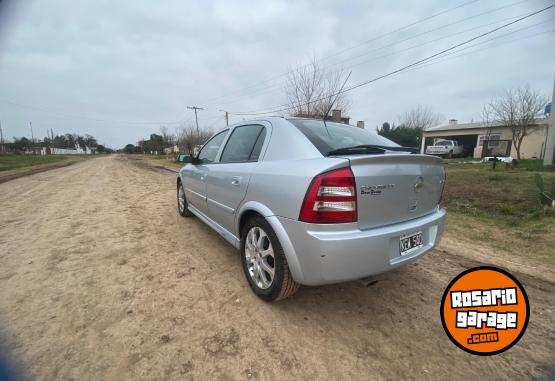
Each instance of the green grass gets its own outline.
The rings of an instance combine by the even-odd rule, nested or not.
[[[71,156],[55,155],[40,156],[36,155],[0,155],[0,171],[4,171],[27,167],[43,164],[53,163],[69,159]]]
[[[539,193],[534,177],[537,171],[530,170],[531,166],[519,167],[515,169],[506,169],[504,164],[499,164],[494,172],[490,163],[485,164],[464,164],[453,166],[446,165],[447,178],[444,199],[444,205],[448,211],[487,219],[501,226],[519,226],[534,221],[555,217],[555,211],[551,209],[544,209],[539,200]],[[547,189],[551,189],[555,184],[555,172],[541,172]]]
[[[532,171],[549,171],[548,169],[543,166],[543,160],[531,159],[520,159],[522,160],[518,160],[516,167],[521,170]]]
[[[535,175],[539,173],[543,177],[546,189],[555,186],[555,172],[541,172],[530,170],[528,165],[514,169],[506,169],[504,164],[498,165],[494,172],[491,164],[463,164],[459,165],[445,165],[447,177],[443,203],[448,212],[446,232],[461,241],[475,242],[490,249],[505,251],[516,258],[522,258],[536,266],[555,267],[555,257],[552,252],[555,245],[555,209],[543,207],[539,199],[539,191],[535,182]]]

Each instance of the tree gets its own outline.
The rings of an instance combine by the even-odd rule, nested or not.
[[[403,146],[410,147],[419,147],[421,136],[423,130],[437,124],[442,120],[442,116],[433,112],[430,107],[424,107],[419,105],[400,116],[401,124],[397,126],[388,124],[390,122],[383,122],[381,130],[379,127],[377,133]]]
[[[529,85],[513,89],[506,90],[500,95],[493,99],[488,106],[496,122],[500,125],[509,127],[511,130],[512,141],[517,154],[517,159],[521,159],[521,146],[524,138],[536,130],[535,121],[536,117],[543,108],[547,101],[546,97],[542,96],[536,91],[531,89]]]
[[[339,109],[346,114],[351,104],[350,100],[345,93],[337,94],[341,89],[347,77],[343,69],[326,71],[321,67],[319,62],[315,56],[308,65],[303,65],[290,69],[286,79],[285,92],[290,108],[290,113],[295,116],[316,117],[321,117],[332,108]]]
[[[165,126],[161,126],[160,129],[160,134],[162,137],[162,141],[165,148],[173,146],[175,141],[175,137],[174,135],[169,133],[167,127]]]
[[[432,111],[431,107],[424,107],[420,105],[404,113],[400,118],[402,125],[409,128],[419,129],[421,131],[428,128],[433,126],[439,124],[443,118],[440,114],[437,114]]]
[[[212,135],[212,131],[206,128],[200,128],[197,133],[196,126],[191,123],[189,124],[180,126],[177,130],[176,138],[176,142],[180,150],[186,152],[192,156],[194,156],[198,147],[204,144]]]
[[[136,152],[137,147],[136,147],[132,144],[128,144],[124,147],[123,152],[127,154],[131,154]]]
[[[421,135],[421,129],[415,128],[410,128],[403,125],[396,126],[391,127],[386,121],[382,126],[382,129],[378,128],[378,134],[385,137],[402,146],[407,147],[418,147],[419,139]]]

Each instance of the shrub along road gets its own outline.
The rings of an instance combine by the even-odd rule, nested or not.
[[[465,269],[482,263],[472,258],[473,246],[452,253],[446,245],[411,265],[377,277],[379,283],[369,288],[358,282],[314,288],[302,288],[293,298],[271,305],[257,299],[247,287],[236,250],[196,218],[182,219],[175,210],[175,174],[151,167],[143,160],[111,155],[0,184],[0,338],[14,360],[34,379],[120,380],[125,379],[366,379],[526,379],[540,377],[555,356],[555,328],[552,324],[555,284],[522,271],[512,271],[525,286],[533,309],[527,333],[515,347],[498,357],[476,357],[461,351],[449,341],[440,324],[439,309],[441,296],[450,279]]]

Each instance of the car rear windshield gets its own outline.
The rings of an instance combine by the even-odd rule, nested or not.
[[[384,137],[361,128],[345,124],[329,122],[324,123],[322,120],[300,119],[293,119],[288,120],[299,129],[325,157],[331,151],[343,148],[364,145],[372,145],[386,147],[399,147],[399,145]]]
[[[448,146],[452,145],[450,141],[440,141],[435,144],[437,146]]]

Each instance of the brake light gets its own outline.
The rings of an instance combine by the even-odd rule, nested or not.
[[[321,174],[315,177],[312,181],[308,189],[304,199],[299,218],[302,222],[319,223],[344,223],[357,221],[356,194],[356,186],[354,176],[350,168],[343,168]]]

